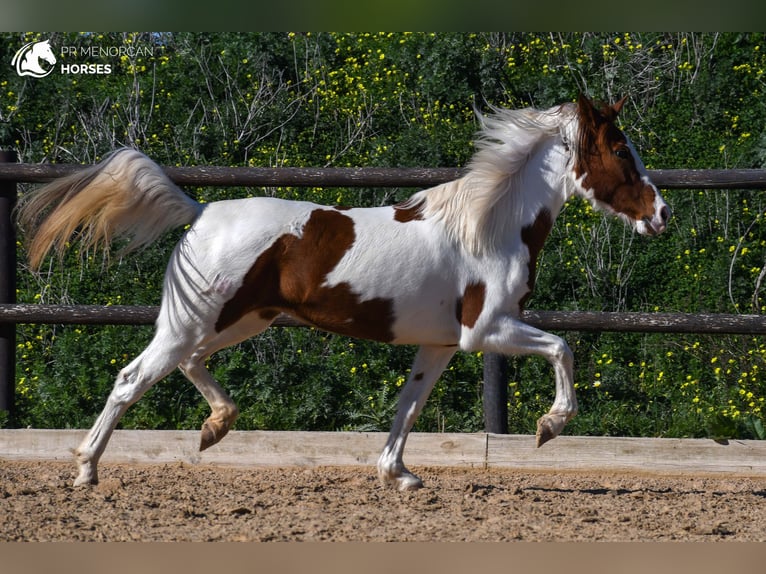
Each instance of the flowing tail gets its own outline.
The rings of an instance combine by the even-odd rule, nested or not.
[[[30,267],[36,271],[49,251],[55,250],[61,257],[69,239],[76,233],[85,248],[108,247],[112,240],[121,237],[129,240],[121,252],[125,253],[150,244],[167,230],[192,223],[200,214],[202,206],[179,189],[156,163],[136,150],[125,148],[116,151],[97,165],[59,179],[22,197],[18,212],[18,221],[29,237],[28,252]]]

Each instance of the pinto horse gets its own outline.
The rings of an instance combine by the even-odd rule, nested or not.
[[[525,324],[519,317],[534,285],[536,260],[557,215],[570,195],[583,196],[594,206],[623,219],[642,235],[657,235],[665,230],[671,213],[627,137],[614,124],[625,99],[613,105],[596,105],[582,95],[578,101],[547,109],[495,110],[482,121],[476,152],[462,178],[418,192],[398,205],[370,208],[343,208],[263,197],[200,204],[183,193],[152,160],[132,149],[120,149],[97,165],[48,184],[22,200],[20,223],[30,231],[29,260],[34,270],[52,248],[61,253],[73,233],[88,247],[107,245],[116,236],[128,238],[127,250],[145,246],[171,227],[190,225],[169,258],[154,338],[144,351],[120,371],[105,407],[74,454],[80,469],[74,485],[98,483],[97,464],[123,412],[159,380],[178,366],[209,403],[212,413],[202,426],[200,451],[218,442],[232,426],[239,411],[204,366],[212,353],[262,332],[282,313],[322,330],[389,343],[420,346],[401,396],[393,425],[376,467],[382,483],[404,490],[422,487],[422,481],[404,466],[403,453],[408,434],[440,374],[457,350],[543,355],[555,371],[555,397],[551,410],[537,421],[537,446],[557,436],[578,410],[573,383],[573,355],[563,339]]]

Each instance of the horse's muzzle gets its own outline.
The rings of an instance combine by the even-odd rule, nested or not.
[[[642,220],[643,224],[643,231],[645,234],[654,236],[663,233],[666,229],[672,214],[668,205],[663,203],[663,204],[652,217],[644,217]]]

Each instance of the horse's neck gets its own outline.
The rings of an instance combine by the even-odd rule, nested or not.
[[[543,210],[547,210],[547,218],[555,219],[569,195],[570,178],[567,174],[569,158],[564,145],[558,137],[549,141],[541,142],[533,149],[524,166],[516,173],[504,173],[497,163],[490,161],[474,164],[473,169],[462,178],[418,193],[411,198],[411,205],[423,205],[424,215],[438,220],[444,227],[448,235],[464,245],[466,249],[477,254],[498,249],[503,250],[518,241],[519,230],[534,223]]]
[[[536,218],[543,209],[547,210],[554,221],[572,192],[569,173],[570,167],[570,154],[560,140],[556,138],[542,143],[530,157],[519,175],[517,182],[520,188],[513,191],[515,195],[513,207],[518,215],[520,224],[525,225]]]

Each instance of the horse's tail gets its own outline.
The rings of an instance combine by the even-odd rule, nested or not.
[[[201,205],[185,194],[169,179],[160,166],[138,151],[126,148],[116,151],[99,164],[59,179],[22,197],[18,213],[19,222],[28,235],[28,255],[31,268],[37,270],[47,253],[53,249],[61,256],[71,236],[76,232],[85,249],[107,247],[114,238],[123,237],[129,240],[122,252],[128,252],[150,244],[168,229],[192,223],[201,211]]]

